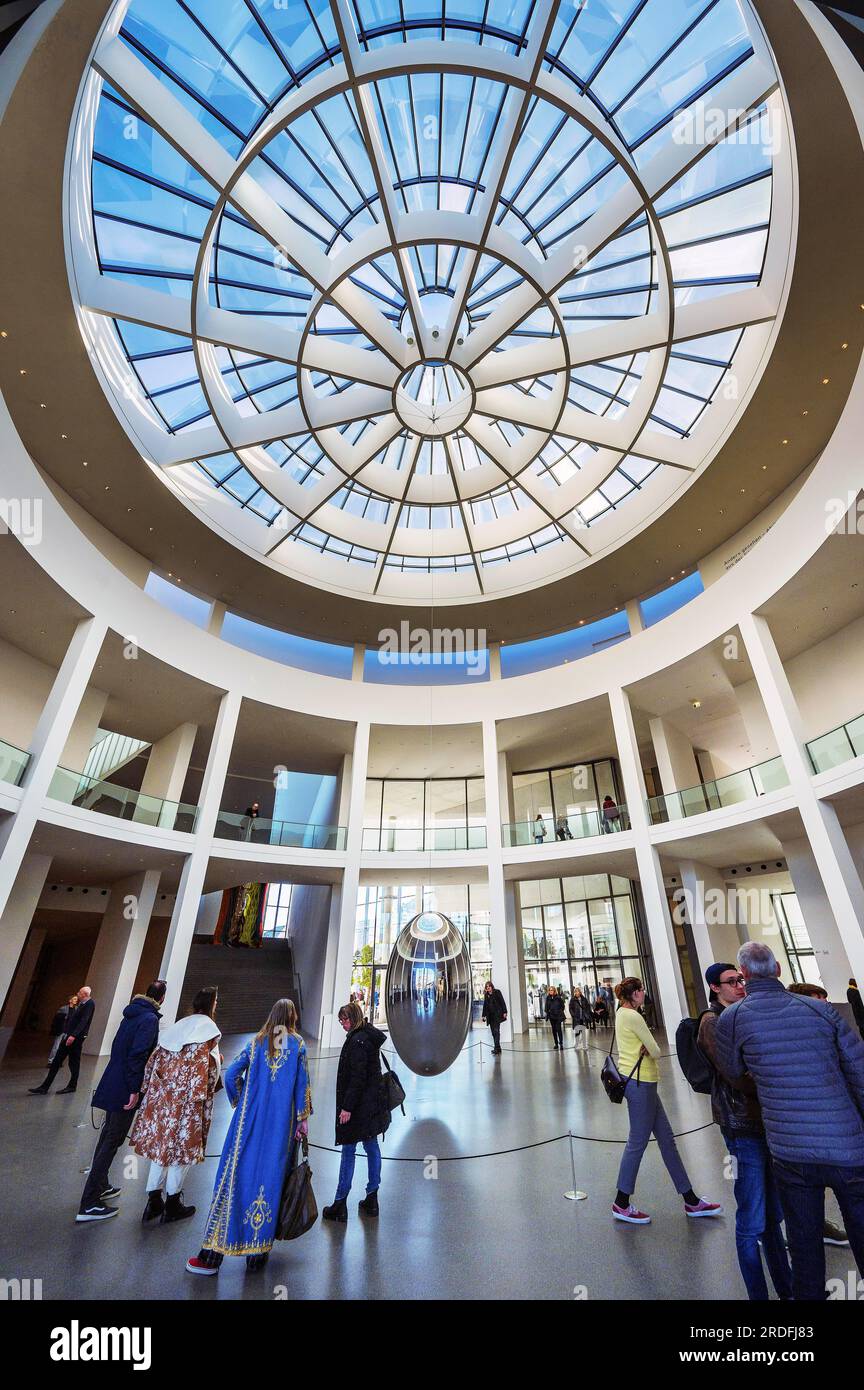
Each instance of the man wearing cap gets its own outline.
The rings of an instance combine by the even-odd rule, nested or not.
[[[736,964],[714,962],[704,973],[710,996],[709,1010],[701,1017],[697,1045],[712,1066],[711,1110],[733,1161],[734,1191],[736,1202],[736,1248],[739,1265],[750,1301],[765,1301],[770,1298],[762,1263],[760,1244],[779,1299],[792,1299],[791,1271],[781,1228],[783,1215],[774,1180],[755,1083],[748,1074],[731,1081],[719,1068],[716,1038],[717,1021],[725,1008],[745,998],[744,980]]]

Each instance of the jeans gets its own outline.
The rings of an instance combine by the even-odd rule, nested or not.
[[[659,1096],[657,1082],[637,1082],[635,1078],[627,1082],[625,1096],[629,1113],[630,1131],[620,1166],[617,1184],[618,1190],[631,1196],[634,1191],[640,1163],[652,1133],[656,1139],[665,1165],[678,1193],[682,1195],[690,1190],[691,1184],[677,1149],[672,1129]]]
[[[793,1292],[796,1301],[824,1301],[826,1270],[823,1238],[825,1189],[829,1188],[835,1193],[843,1218],[851,1249],[860,1273],[864,1276],[864,1166],[842,1166],[824,1163],[796,1163],[774,1158],[774,1174],[785,1218],[792,1266]]]
[[[769,1294],[758,1243],[761,1238],[766,1263],[778,1298],[792,1299],[792,1276],[781,1229],[783,1214],[778,1194],[769,1151],[764,1136],[723,1132],[726,1147],[736,1164],[734,1191],[737,1206],[736,1219],[736,1251],[741,1272],[750,1301],[768,1301]]]
[[[351,1189],[355,1165],[356,1143],[342,1145],[342,1150],[339,1177],[335,1201],[342,1201],[346,1199]],[[361,1141],[368,1160],[368,1179],[366,1189],[367,1195],[377,1191],[380,1186],[382,1165],[380,1149],[377,1137]]]
[[[106,1113],[91,1163],[90,1171],[82,1195],[79,1210],[83,1212],[87,1208],[99,1203],[102,1193],[109,1185],[110,1166],[119,1148],[125,1141],[135,1115],[134,1109]]]

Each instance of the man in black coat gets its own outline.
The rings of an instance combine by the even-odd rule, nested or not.
[[[77,991],[79,1004],[69,1013],[66,1024],[66,1033],[50,1065],[47,1076],[41,1085],[30,1089],[31,1094],[47,1094],[64,1061],[68,1059],[70,1072],[69,1084],[57,1094],[65,1094],[74,1093],[77,1087],[83,1045],[90,1028],[95,1010],[95,1005],[90,987],[85,985]]]
[[[507,1019],[507,1006],[502,992],[494,986],[491,980],[486,982],[484,990],[482,1020],[487,1023],[492,1033],[494,1045],[492,1051],[492,1055],[500,1055],[502,1050],[500,1044],[500,1031],[501,1023]]]
[[[109,1061],[94,1094],[93,1106],[106,1112],[76,1217],[77,1223],[111,1219],[119,1209],[106,1204],[108,1199],[119,1196],[119,1189],[110,1184],[110,1167],[119,1147],[126,1139],[138,1106],[146,1064],[157,1042],[160,1016],[159,1006],[164,998],[167,986],[163,980],[149,984],[145,995],[136,995],[124,1010],[122,1021],[113,1041]]]

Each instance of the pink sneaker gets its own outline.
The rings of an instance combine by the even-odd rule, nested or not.
[[[648,1225],[651,1221],[651,1217],[642,1211],[636,1208],[632,1203],[625,1208],[613,1203],[612,1206],[612,1214],[615,1219],[629,1224]]]
[[[724,1210],[722,1205],[701,1198],[696,1205],[684,1203],[685,1215],[692,1218],[707,1217],[717,1217],[723,1215]]]

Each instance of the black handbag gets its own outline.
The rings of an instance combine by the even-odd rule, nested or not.
[[[286,1176],[282,1191],[275,1234],[275,1240],[293,1240],[307,1232],[318,1219],[318,1209],[312,1186],[312,1173],[308,1161],[308,1138],[304,1135],[295,1145],[292,1164]]]
[[[397,1074],[393,1071],[382,1051],[380,1055],[386,1071],[382,1073],[380,1078],[382,1105],[389,1114],[397,1108],[401,1109],[404,1117],[404,1102],[406,1098],[406,1094]]]
[[[639,1085],[639,1072],[642,1062],[641,1054],[627,1078],[623,1077],[610,1051],[605,1060],[600,1074],[601,1080],[610,1101],[615,1104],[621,1104],[624,1098],[627,1082],[635,1076]]]

